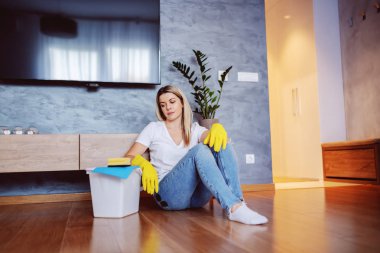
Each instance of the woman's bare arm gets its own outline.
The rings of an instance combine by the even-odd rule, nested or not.
[[[209,130],[207,130],[203,132],[200,139],[200,143],[204,143],[203,142],[207,136],[209,132]]]
[[[139,154],[141,155],[149,148],[145,146],[144,145],[137,142],[135,142],[127,152],[126,151],[125,157],[133,158],[137,155]]]

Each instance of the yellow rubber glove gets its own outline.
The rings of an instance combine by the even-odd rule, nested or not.
[[[204,145],[205,144],[211,147],[211,148],[214,147],[215,152],[219,152],[221,148],[225,149],[227,144],[227,133],[224,128],[222,124],[218,123],[214,123],[211,127],[207,136],[204,141]]]
[[[157,173],[155,169],[152,164],[140,155],[136,155],[131,162],[132,167],[133,166],[138,166],[141,168],[142,172],[142,183],[144,191],[145,191],[149,194],[153,195],[155,193],[154,192],[158,193],[158,178]]]

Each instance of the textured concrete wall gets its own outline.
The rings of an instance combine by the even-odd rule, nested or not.
[[[209,66],[213,68],[213,80],[216,84],[216,71],[230,66],[234,66],[224,90],[220,108],[216,115],[225,126],[234,144],[241,167],[240,173],[241,183],[272,183],[267,74],[264,5],[264,0],[238,0],[234,1],[218,0],[189,0],[185,1],[173,0],[161,0],[161,81],[163,85],[170,83],[177,85],[187,93],[191,101],[190,87],[180,75],[171,68],[171,61],[176,60],[191,62],[192,49],[200,49],[209,55]],[[154,100],[156,91],[162,86],[138,88],[101,88],[94,93],[80,87],[36,86],[20,86],[0,85],[0,125],[27,127],[33,125],[43,133],[135,133],[141,131],[148,122],[156,120],[154,112]],[[248,71],[259,72],[259,83],[237,82],[237,71]],[[245,153],[255,153],[256,163],[252,165],[245,165]]]
[[[374,0],[366,1],[344,0],[339,0],[339,5],[342,57],[344,87],[347,139],[352,140],[374,138],[380,138],[380,81],[379,77],[380,69],[380,25],[380,13],[377,13],[374,5],[379,2]],[[360,14],[363,10],[366,11],[366,20],[362,20]]]

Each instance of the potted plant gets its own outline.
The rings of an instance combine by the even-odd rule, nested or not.
[[[222,74],[218,81],[219,87],[216,91],[207,86],[207,81],[212,77],[207,73],[212,69],[207,67],[207,60],[208,58],[205,54],[198,50],[193,50],[200,72],[200,78],[194,75],[196,71],[191,71],[191,68],[185,64],[178,61],[173,61],[172,66],[180,72],[186,78],[193,89],[192,94],[197,105],[194,112],[200,114],[204,120],[203,125],[207,127],[217,120],[215,120],[215,116],[216,110],[221,106],[219,104],[226,76],[232,68],[232,66],[228,67]]]

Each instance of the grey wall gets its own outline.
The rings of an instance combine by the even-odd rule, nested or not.
[[[341,141],[346,140],[345,109],[344,106],[344,96],[342,70],[341,53],[339,27],[338,0],[313,0],[314,28],[317,64],[318,95],[319,103],[320,133],[320,139],[321,143]]]
[[[225,126],[231,138],[239,160],[241,182],[247,184],[272,182],[267,70],[265,31],[264,0],[237,0],[233,1],[221,0],[189,0],[185,1],[173,0],[161,0],[161,84],[176,84],[187,93],[190,101],[190,87],[184,79],[170,67],[173,59],[191,63],[192,49],[198,49],[209,55],[209,60],[216,85],[216,72],[233,64],[233,69],[224,90],[220,108],[216,116]],[[156,92],[160,87],[144,88],[102,88],[95,92],[89,92],[85,89],[78,87],[20,86],[0,85],[0,125],[28,127],[30,124],[36,127],[43,133],[135,133],[141,131],[148,122],[156,120],[154,112],[154,100]],[[237,71],[251,71],[259,73],[259,83],[237,82]],[[245,164],[246,153],[255,153],[256,163],[252,165]]]
[[[380,82],[379,78],[380,68],[379,60],[380,56],[380,13],[377,13],[374,5],[379,2],[375,0],[366,1],[344,0],[339,0],[340,33],[342,53],[342,63],[344,87],[345,110],[347,133],[347,140],[356,140],[374,138],[380,138],[380,101],[379,97],[380,93]],[[366,11],[366,20],[363,21],[360,14],[363,10]],[[352,23],[349,22],[352,17]]]

